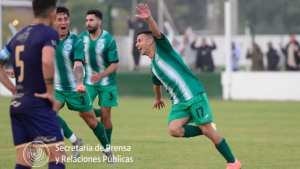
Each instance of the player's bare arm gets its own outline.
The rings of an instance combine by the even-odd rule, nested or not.
[[[117,71],[118,67],[118,63],[112,63],[111,65],[107,67],[104,71],[97,73],[93,74],[91,79],[93,83],[95,83],[102,79],[102,78],[107,76]]]
[[[53,101],[53,90],[54,72],[54,62],[55,50],[53,47],[49,46],[45,46],[42,50],[42,67],[43,75],[46,87],[46,93],[41,93],[43,94],[36,93],[35,96],[38,97],[50,100],[52,103]]]
[[[153,90],[155,95],[155,99],[153,107],[157,109],[161,109],[165,107],[165,104],[163,100],[162,101],[162,97],[161,86],[159,85],[153,85]]]
[[[83,65],[81,61],[75,61],[73,69],[73,71],[76,81],[77,85],[76,90],[79,92],[85,92],[85,88],[83,84],[83,78],[84,74]]]
[[[4,69],[4,67],[1,63],[0,65],[0,82],[13,94],[17,93],[16,92],[16,88],[14,84],[10,81],[8,76]]]
[[[136,7],[137,13],[136,17],[143,20],[148,24],[149,28],[151,31],[154,37],[159,38],[161,37],[161,33],[158,26],[156,22],[153,18],[151,12],[151,11],[148,5],[146,4],[140,3],[142,4],[140,4]]]
[[[84,73],[83,69],[83,65],[81,61],[75,61],[74,65],[73,72],[74,73],[77,84],[82,84],[83,82],[83,73]]]

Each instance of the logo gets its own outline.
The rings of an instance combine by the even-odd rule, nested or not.
[[[96,52],[98,55],[102,54],[103,50],[104,50],[105,40],[104,39],[100,39],[97,41],[96,48]]]
[[[72,41],[73,40],[69,39],[65,41],[67,42],[64,43],[63,50],[63,54],[66,58],[67,57],[70,55],[72,48]]]
[[[41,167],[47,164],[48,163],[49,159],[48,155],[50,152],[46,144],[43,143],[45,142],[39,141],[32,141],[26,145],[23,151],[23,158],[26,164],[33,167]]]
[[[11,104],[11,106],[16,108],[20,106],[21,104],[21,102],[16,101],[12,101]]]

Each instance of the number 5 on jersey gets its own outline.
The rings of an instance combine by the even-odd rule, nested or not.
[[[16,68],[17,66],[20,70],[19,75],[17,77],[18,82],[22,82],[24,79],[24,62],[22,61],[20,57],[22,52],[24,51],[24,45],[19,45],[21,46],[17,46],[15,50],[15,58]]]

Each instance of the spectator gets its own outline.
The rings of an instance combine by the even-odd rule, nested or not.
[[[272,42],[268,42],[268,46],[267,59],[267,69],[270,71],[276,71],[278,70],[278,66],[280,57],[277,51],[273,46]]]
[[[134,68],[132,69],[137,70],[138,70],[140,62],[140,55],[138,50],[135,44],[136,43],[135,40],[137,36],[137,33],[143,31],[143,30],[147,30],[147,25],[141,20],[139,20],[134,17],[133,19],[128,20],[128,25],[129,29],[133,29],[134,33],[133,39],[132,50],[132,54],[134,62]]]
[[[260,71],[264,70],[263,58],[263,54],[261,49],[259,45],[255,42],[253,42],[252,47],[253,45],[252,50],[248,50],[246,58],[249,59],[251,59],[251,70],[256,71]]]
[[[235,42],[232,42],[232,57],[231,59],[232,63],[231,67],[232,65],[232,70],[234,71],[238,71],[239,69],[239,62],[238,64],[240,57],[240,52],[241,54],[240,50],[241,49],[237,46]]]
[[[300,47],[299,43],[296,39],[296,37],[293,33],[290,37],[290,41],[289,42],[286,46],[285,48],[282,48],[282,52],[285,54],[286,60],[285,64],[286,66],[286,70],[293,71],[299,70],[300,58]]]
[[[190,45],[190,37],[194,36],[193,35],[193,32],[191,27],[188,27],[185,31],[183,35],[182,43],[181,44],[179,48],[179,53],[184,57],[186,52],[188,49]]]
[[[196,65],[196,69],[199,69],[199,67],[201,71],[208,72],[214,72],[215,68],[215,67],[212,55],[212,51],[216,49],[216,46],[214,41],[212,39],[212,45],[208,45],[205,38],[203,38],[200,46],[197,47],[196,44],[196,39],[191,45],[191,47],[192,49],[197,51]]]

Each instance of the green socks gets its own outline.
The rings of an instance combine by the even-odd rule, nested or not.
[[[200,128],[196,126],[190,125],[185,125],[183,126],[184,130],[184,136],[182,137],[190,138],[188,137],[193,137],[197,136],[202,135],[202,132]]]
[[[111,143],[112,128],[105,128],[105,130],[109,144]],[[96,117],[101,117],[101,109],[94,109],[94,114],[95,112]]]
[[[94,133],[100,142],[103,147],[106,148],[107,148],[108,144],[109,144],[105,130],[105,129],[102,123],[98,123],[95,129],[92,129]]]
[[[226,160],[229,163],[233,163],[235,162],[235,158],[233,154],[232,153],[230,148],[226,142],[227,141],[223,138],[221,142],[220,143],[216,145],[217,150],[219,151]]]
[[[73,134],[73,132],[69,127],[65,121],[59,116],[58,115],[58,120],[61,128],[63,129],[63,133],[65,137],[69,139]]]
[[[109,144],[111,144],[112,128],[107,128],[105,129],[107,137]]]

